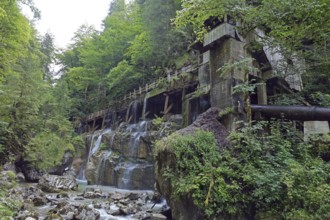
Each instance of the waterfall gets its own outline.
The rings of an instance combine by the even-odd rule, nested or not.
[[[132,133],[131,136],[129,144],[130,151],[132,156],[135,157],[137,157],[139,148],[140,140],[141,137],[146,135],[147,131],[147,121],[141,121],[140,123],[128,125],[126,131]]]
[[[98,185],[102,185],[104,181],[104,179],[106,168],[106,162],[110,157],[112,153],[111,148],[109,151],[104,154],[99,164],[98,168],[97,183]]]
[[[138,164],[128,163],[130,164],[126,164],[126,166],[124,168],[123,176],[118,184],[121,188],[125,189],[129,189],[133,188],[132,179],[131,177],[133,172],[136,167],[137,169]]]
[[[111,131],[111,129],[105,129],[105,131],[104,129],[98,137],[94,145],[93,144],[93,149],[91,146],[89,155],[88,159],[88,163],[89,161],[90,156],[94,155],[99,149],[101,145],[102,136],[105,134],[110,133]]]
[[[137,123],[138,120],[140,115],[141,115],[141,108],[139,108],[140,104],[138,101],[134,101],[130,103],[126,113],[126,121],[129,123]]]
[[[152,188],[153,182],[153,165],[147,160],[150,160],[150,151],[147,145],[141,145],[141,138],[147,135],[148,130],[150,127],[147,121],[141,121],[134,124],[128,124],[122,123],[122,125],[114,130],[108,129],[97,133],[92,136],[89,152],[87,159],[86,170],[86,174],[89,184],[115,186],[124,189],[148,189]],[[102,148],[100,143],[107,143],[107,149]],[[132,104],[131,110],[134,109]],[[130,114],[134,114],[131,111]]]
[[[87,156],[86,164],[81,166],[79,173],[77,176],[77,179],[82,181],[86,181],[86,176],[85,176],[87,165],[90,161],[90,157],[97,152],[101,145],[102,136],[105,134],[110,133],[111,131],[111,129],[105,129],[98,136],[94,133],[92,134],[90,147],[89,148],[89,152]],[[97,136],[97,139],[94,143],[94,141]]]

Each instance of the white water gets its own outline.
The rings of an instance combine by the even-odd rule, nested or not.
[[[118,217],[111,215],[110,215],[103,209],[96,209],[100,214],[100,220],[135,220],[134,218],[126,217]]]
[[[101,145],[102,136],[105,134],[111,133],[111,129],[105,129],[105,131],[104,129],[98,137],[94,145],[93,144],[93,148],[89,148],[91,149],[90,152],[88,159],[98,151]]]
[[[132,188],[132,178],[131,178],[133,170],[137,168],[138,165],[136,164],[127,164],[126,168],[125,166],[125,172],[124,170],[123,176],[121,180],[121,184],[119,184],[122,188],[127,189]]]
[[[110,133],[111,131],[111,129],[104,129],[98,136],[94,133],[93,134],[91,138],[91,142],[88,155],[87,158],[86,164],[82,166],[79,173],[77,177],[77,181],[86,182],[87,185],[87,182],[85,174],[86,169],[88,162],[89,164],[90,158],[90,157],[98,151],[101,145],[102,136],[105,134]],[[97,139],[94,143],[94,141],[96,137],[97,136],[97,138]]]

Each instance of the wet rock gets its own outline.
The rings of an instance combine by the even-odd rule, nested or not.
[[[78,212],[79,212],[76,216],[75,214],[75,219],[80,220],[98,220],[100,218],[100,214],[97,210],[93,209],[92,209],[84,206],[80,206]]]
[[[31,209],[35,206],[41,206],[47,204],[48,200],[44,192],[37,188],[38,187],[31,186],[29,187],[18,187],[14,188],[9,191],[9,194],[17,199],[17,200],[24,201],[23,208],[25,210],[33,210]]]
[[[88,184],[96,184],[97,182],[97,177],[96,179],[97,171],[97,165],[94,165],[99,163],[99,158],[95,159],[95,157],[93,157],[92,156],[91,161],[88,162],[86,170],[86,179],[88,180]]]
[[[126,197],[121,193],[120,193],[114,192],[116,193],[110,194],[110,197],[111,199],[116,201],[124,199]]]
[[[150,219],[153,220],[166,220],[167,218],[167,217],[161,214],[153,213],[155,214],[152,214]]]
[[[21,172],[20,172],[16,174],[16,177],[19,182],[25,182],[25,177],[23,173]]]
[[[56,195],[56,198],[69,198],[69,197],[68,193],[64,192],[60,192],[60,193]]]
[[[131,200],[138,200],[140,198],[140,194],[139,193],[135,193],[131,192],[132,193],[128,193],[126,197],[127,198]]]
[[[36,206],[42,206],[47,204],[47,199],[44,197],[37,196],[33,198],[32,201],[35,207]]]
[[[154,166],[153,164],[143,163],[135,163],[137,164],[129,163],[120,163],[116,168],[117,183],[117,187],[123,189],[129,189],[133,190],[142,189],[152,189],[154,184]]]
[[[38,183],[38,185],[43,191],[48,192],[59,192],[62,190],[76,190],[78,186],[77,185],[76,180],[74,176],[68,176],[70,175],[64,176],[59,176],[55,175],[45,174],[40,179]]]
[[[100,198],[104,197],[101,190],[100,189],[88,188],[84,191],[83,197],[87,199],[93,199]]]
[[[19,161],[15,163],[15,164],[18,170],[23,173],[24,176],[26,181],[31,182],[35,182],[35,183],[39,181],[40,177],[44,174],[44,172],[39,170],[35,168],[29,163],[25,161]]]
[[[37,219],[32,217],[28,217],[24,220],[37,220]]]
[[[17,216],[16,219],[19,220],[25,220],[29,218],[32,220],[32,219],[36,219],[37,220],[39,216],[37,212],[35,211],[30,211],[26,210],[24,211],[20,211]]]
[[[71,212],[71,211],[67,213],[66,218],[67,219],[69,220],[74,219],[74,212]]]
[[[63,218],[60,214],[56,213],[52,213],[48,215],[47,215],[44,220],[63,220]]]
[[[116,205],[111,205],[109,211],[108,209],[107,213],[114,216],[117,216],[121,214],[120,208]]]

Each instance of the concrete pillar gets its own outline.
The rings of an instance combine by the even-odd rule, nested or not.
[[[329,125],[328,121],[305,121],[304,124],[304,140],[307,141],[309,136],[311,135],[318,134],[329,134],[330,132]]]
[[[244,106],[245,104],[243,94],[236,93],[235,95],[233,92],[233,87],[244,82],[247,78],[244,71],[236,70],[230,70],[220,75],[220,68],[224,66],[227,63],[233,63],[240,60],[244,59],[246,56],[245,50],[244,48],[245,44],[232,38],[230,38],[223,41],[210,50],[210,83],[211,87],[210,92],[210,98],[211,106],[222,108],[220,109],[232,108],[233,112],[229,117],[228,115],[226,119],[225,126],[230,130],[234,130],[236,127],[235,121],[245,120],[245,111]]]
[[[267,105],[267,91],[266,84],[261,84],[257,86],[258,103],[258,105]]]

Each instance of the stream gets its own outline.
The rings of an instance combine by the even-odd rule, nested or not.
[[[21,184],[14,193],[19,192],[24,199],[24,205],[22,210],[16,219],[42,220],[55,219],[100,220],[124,220],[147,219],[169,219],[164,215],[169,209],[164,199],[155,199],[155,193],[150,190],[126,190],[113,187],[97,185],[88,185],[83,182],[79,182],[77,191],[62,191],[58,193],[46,193],[40,190],[37,184]]]

